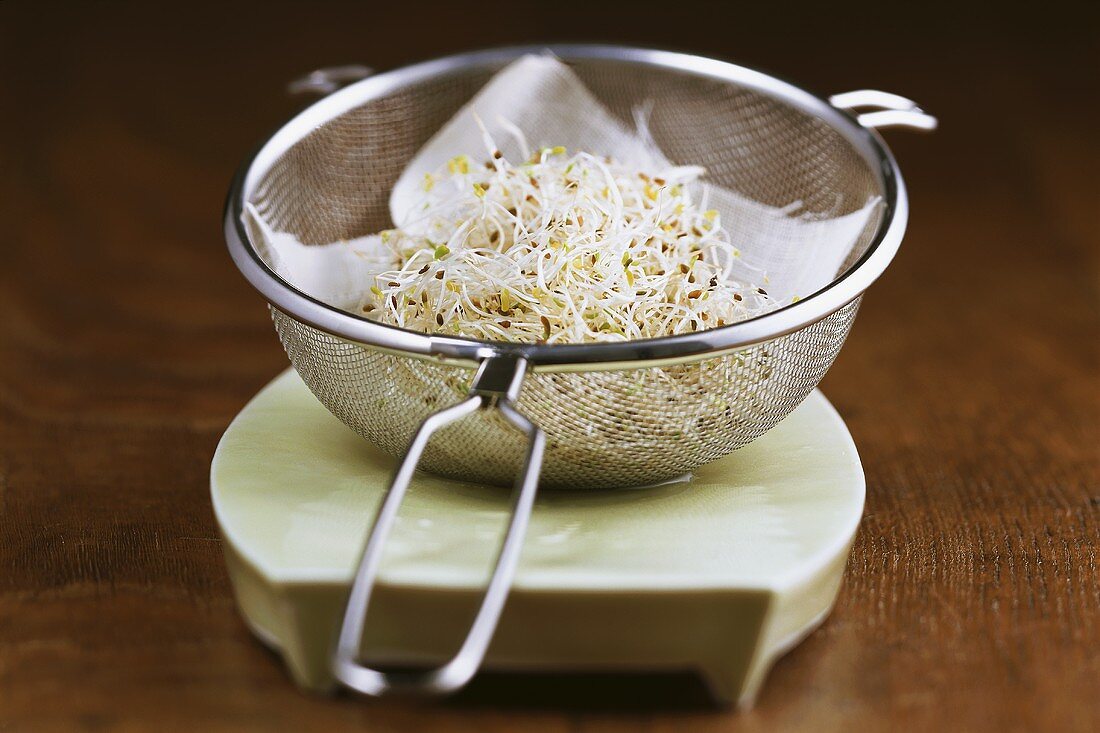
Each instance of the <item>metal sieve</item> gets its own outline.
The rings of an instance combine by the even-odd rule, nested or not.
[[[232,185],[225,213],[225,232],[235,264],[270,303],[276,329],[296,370],[322,403],[357,433],[394,455],[404,455],[372,528],[355,578],[334,657],[334,673],[348,687],[376,696],[396,689],[444,693],[459,688],[474,674],[488,647],[514,573],[537,487],[604,488],[661,483],[732,452],[775,426],[810,393],[832,363],[852,326],[863,292],[886,268],[900,244],[907,219],[907,196],[896,162],[874,129],[893,126],[931,130],[937,122],[908,99],[867,89],[822,99],[776,78],[729,63],[684,54],[603,46],[559,46],[548,49],[568,64],[609,111],[628,121],[636,104],[652,100],[651,134],[670,160],[705,166],[708,180],[773,207],[800,200],[806,214],[847,214],[876,196],[881,202],[830,285],[794,304],[738,324],[659,339],[576,345],[519,344],[422,334],[375,322],[320,301],[277,275],[261,237],[241,220],[246,201],[277,229],[295,233],[305,244],[321,244],[388,228],[387,195],[410,158],[495,72],[519,57],[545,48],[510,48],[452,56],[365,78],[320,100],[283,126],[245,163]],[[436,670],[398,675],[368,668],[358,662],[368,605],[385,541],[416,467],[457,479],[515,485],[511,519],[481,605],[457,655]],[[304,84],[329,91],[349,75],[344,67],[333,79],[317,71]]]

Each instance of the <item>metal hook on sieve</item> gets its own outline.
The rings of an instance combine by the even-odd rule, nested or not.
[[[397,691],[444,694],[461,688],[477,671],[495,631],[514,576],[538,484],[545,444],[545,433],[513,408],[528,366],[526,359],[513,356],[493,356],[482,360],[466,400],[432,414],[422,422],[396,472],[371,529],[353,582],[333,660],[333,675],[347,686],[364,694],[378,696]],[[364,666],[358,660],[365,632],[365,624],[371,594],[376,582],[384,546],[421,455],[432,435],[438,430],[469,415],[479,409],[496,409],[510,423],[528,436],[527,454],[515,484],[510,521],[480,607],[465,639],[455,656],[440,667],[422,672],[387,673]]]
[[[290,82],[287,87],[288,94],[311,94],[326,95],[336,91],[347,84],[364,79],[373,74],[374,70],[366,66],[355,64],[349,65],[323,68],[315,70]]]
[[[839,109],[853,113],[858,123],[865,128],[879,129],[895,127],[900,127],[925,131],[936,130],[939,121],[933,116],[928,114],[914,101],[902,96],[877,90],[865,89],[833,95],[828,100],[831,105]],[[870,111],[857,113],[861,109]]]

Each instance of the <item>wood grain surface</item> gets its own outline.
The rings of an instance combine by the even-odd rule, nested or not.
[[[953,3],[748,6],[639,1],[627,4],[416,3],[82,4],[7,2],[0,5],[0,585],[0,731],[76,730],[693,731],[972,730],[1100,730],[1100,455],[1100,215],[1096,19],[1081,7],[1043,5],[1041,19]],[[867,297],[848,345],[822,385],[854,432],[869,477],[867,509],[837,606],[827,624],[776,665],[756,709],[743,715],[709,706],[690,677],[484,676],[456,699],[435,703],[309,697],[294,689],[277,659],[252,638],[235,611],[208,499],[208,463],[223,428],[252,394],[287,364],[264,307],[226,256],[220,230],[221,203],[232,172],[253,144],[302,104],[284,95],[285,81],[317,66],[358,62],[386,68],[460,49],[516,42],[588,38],[691,50],[766,68],[823,94],[871,86],[913,96],[943,120],[936,135],[888,134],[911,188],[911,226],[899,258]]]

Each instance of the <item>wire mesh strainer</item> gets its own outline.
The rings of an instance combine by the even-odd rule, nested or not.
[[[449,57],[364,79],[316,103],[284,126],[244,165],[230,192],[224,227],[233,258],[247,278],[269,301],[277,331],[297,372],[324,405],[358,433],[394,455],[405,455],[371,531],[349,600],[333,668],[338,678],[357,691],[379,695],[396,687],[441,692],[457,689],[476,671],[491,638],[515,569],[536,487],[602,488],[657,483],[681,475],[751,442],[780,421],[809,394],[833,362],[852,324],[863,292],[890,262],[901,240],[907,216],[906,194],[896,163],[873,128],[896,125],[930,130],[936,123],[909,100],[880,92],[858,91],[823,100],[775,78],[726,63],[683,54],[597,46],[552,47],[609,110],[627,120],[638,102],[652,100],[651,134],[671,161],[706,166],[708,180],[765,204],[782,206],[798,200],[809,213],[847,213],[876,197],[882,201],[829,286],[790,306],[732,326],[654,340],[576,345],[514,344],[413,333],[347,313],[294,288],[274,271],[260,234],[241,222],[246,201],[277,229],[292,232],[306,244],[320,244],[388,228],[388,194],[410,158],[498,69],[535,48],[504,49]],[[370,594],[387,534],[416,466],[457,479],[506,484],[516,480],[512,518],[480,609],[461,649],[451,661],[431,672],[396,677],[357,663]]]

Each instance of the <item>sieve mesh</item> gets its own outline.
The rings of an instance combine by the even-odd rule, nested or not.
[[[666,367],[590,372],[533,372],[526,377],[517,407],[548,435],[539,486],[550,488],[608,488],[656,483],[676,477],[751,442],[781,420],[810,393],[832,363],[854,319],[859,299],[824,319],[786,336],[718,357]],[[393,455],[403,455],[419,423],[433,412],[465,398],[472,376],[472,369],[395,355],[336,338],[272,309],[276,328],[296,370],[326,407],[359,434]],[[419,466],[431,472],[464,480],[506,485],[512,482],[528,441],[493,411],[483,411],[442,429],[426,450]]]
[[[616,487],[659,482],[691,470],[747,444],[781,420],[808,395],[832,363],[852,324],[860,297],[802,329],[737,351],[673,366],[577,372],[532,372],[525,380],[517,408],[547,433],[547,447],[539,484],[549,487]],[[801,212],[837,215],[857,210],[871,198],[883,196],[882,183],[851,143],[828,123],[788,103],[747,86],[679,70],[647,66],[622,59],[586,58],[570,64],[592,93],[614,114],[627,122],[638,104],[652,102],[649,126],[655,142],[671,161],[705,166],[706,180],[773,207],[801,202]],[[327,121],[294,143],[262,176],[249,200],[275,229],[294,233],[305,244],[322,244],[390,227],[387,196],[410,158],[501,66],[483,65],[456,69],[403,85]],[[429,414],[466,397],[473,371],[419,356],[402,355],[339,339],[273,308],[274,324],[295,368],[324,405],[362,436],[396,456],[404,452],[417,425]],[[433,472],[465,480],[510,484],[527,441],[489,410],[444,428],[431,442],[420,465]],[[860,260],[877,233],[884,213],[875,211],[841,270]],[[252,236],[253,247],[265,258],[261,238]]]
[[[825,121],[755,89],[671,69],[657,68],[607,58],[578,60],[569,65],[606,109],[632,127],[633,110],[641,104],[651,105],[649,128],[660,150],[673,162],[706,167],[706,180],[764,204],[778,207],[801,201],[804,213],[846,214],[861,208],[870,198],[883,195],[876,176],[852,145]],[[358,106],[316,128],[287,151],[262,178],[251,201],[275,230],[293,232],[306,244],[323,244],[393,227],[387,206],[390,191],[410,159],[500,68],[496,66],[450,70],[442,76],[416,82]],[[875,216],[852,253],[853,262],[865,251],[879,222]]]

